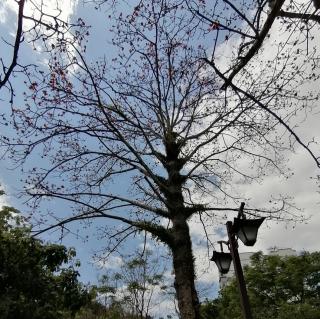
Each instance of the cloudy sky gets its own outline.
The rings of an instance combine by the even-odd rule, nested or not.
[[[320,251],[319,237],[320,217],[319,211],[320,207],[320,198],[319,187],[315,179],[319,173],[319,169],[314,161],[301,146],[296,145],[295,152],[286,153],[284,164],[291,170],[292,177],[288,178],[282,177],[276,174],[269,174],[263,178],[262,182],[254,182],[250,184],[237,184],[241,193],[250,200],[251,207],[268,207],[269,201],[274,198],[278,198],[280,194],[291,198],[294,206],[290,211],[304,215],[305,220],[299,223],[293,222],[281,222],[266,220],[262,225],[259,231],[257,243],[252,247],[247,247],[240,243],[239,248],[240,252],[262,251],[266,253],[273,248],[292,248],[298,252],[307,251]],[[315,101],[313,110],[303,111],[292,119],[291,126],[305,144],[312,140],[309,146],[316,155],[320,156],[320,102]],[[277,45],[288,40],[288,34],[280,32],[280,25],[277,21],[270,32],[271,36],[265,42],[265,50],[261,51],[250,71],[253,76],[260,77],[261,66],[268,60],[274,59],[277,53]],[[198,246],[196,250],[199,255],[198,269],[201,274],[200,280],[206,282],[215,282],[218,277],[218,272],[214,265],[206,260],[206,247]],[[221,70],[226,69],[234,48],[234,43],[229,42],[220,46],[221,55],[218,63]],[[313,92],[319,92],[320,80],[312,81],[301,87],[300,93]],[[312,44],[320,51],[320,27],[316,25],[313,31],[315,36]],[[226,239],[225,227],[219,227],[214,232],[215,238]],[[197,238],[201,238],[203,231],[198,222],[194,221],[193,228]],[[306,43],[299,44],[295,49],[305,49]],[[299,56],[298,63],[303,64],[304,56]],[[227,214],[230,220],[234,217],[233,213]],[[294,35],[290,35],[290,40],[295,41]],[[214,246],[219,251],[219,244]],[[240,40],[235,38],[235,42]],[[247,163],[243,163],[244,168]],[[238,183],[236,179],[233,183]]]
[[[319,189],[314,179],[319,173],[315,163],[302,147],[296,147],[295,153],[288,153],[286,157],[286,165],[292,169],[293,176],[288,179],[271,174],[265,177],[262,183],[253,183],[249,185],[239,185],[241,191],[247,198],[251,198],[256,207],[265,207],[272,196],[276,197],[280,194],[285,194],[293,198],[295,205],[306,215],[306,221],[301,223],[289,223],[270,221],[266,221],[260,229],[258,240],[255,246],[251,248],[240,246],[240,251],[256,251],[261,250],[267,253],[271,247],[292,248],[299,252],[304,250],[311,251],[320,250],[319,232],[320,222],[319,206],[320,198]],[[197,259],[196,263],[199,276],[199,281],[203,284],[200,288],[213,289],[206,294],[213,296],[217,291],[218,272],[215,265],[208,261],[208,251],[201,241],[203,237],[202,229],[195,219],[191,222],[194,239],[194,245]],[[82,263],[81,274],[84,281],[96,282],[97,272],[90,263],[94,249],[101,246],[101,241],[94,237],[85,243],[74,236],[69,236],[63,244],[75,246]],[[2,204],[10,204],[18,207],[23,210],[23,204],[16,196],[19,189],[19,170],[11,170],[12,164],[2,159],[0,170],[0,183],[9,195],[5,198],[1,198]],[[300,124],[294,129],[304,141],[311,141],[314,137],[316,142],[320,140],[320,104],[313,111],[296,116],[294,125]],[[0,35],[5,34],[9,39],[13,35],[14,25],[12,18],[15,14],[17,5],[14,1],[8,0],[0,3]],[[49,12],[56,12],[56,4],[63,3],[63,12],[61,17],[67,20],[73,16],[85,12],[84,7],[75,1],[52,0],[45,2]],[[228,42],[229,47],[221,47],[221,57],[220,66],[223,67],[232,51],[233,43]],[[121,264],[120,256],[115,256],[105,264],[97,263],[106,268],[113,268]],[[267,41],[282,41],[286,36],[275,31],[279,26],[275,25],[271,38]],[[216,229],[211,229],[216,239],[225,239],[223,225]],[[88,20],[97,20],[100,24],[104,23],[103,14],[95,13],[99,16],[88,15]],[[266,60],[274,54],[270,46],[270,50],[264,50],[259,59]],[[301,90],[319,89],[320,83],[310,83]],[[320,50],[320,31],[318,27],[314,44]],[[5,55],[10,53],[10,48],[2,43],[0,52]],[[315,142],[311,146],[320,156],[320,150]],[[4,97],[1,103],[2,108],[9,108]],[[35,56],[38,62],[43,62],[40,54]],[[30,13],[29,1],[27,2],[26,13]],[[255,70],[259,75],[259,64]],[[103,31],[99,32],[96,36],[102,36]],[[166,274],[171,278],[171,271]],[[232,219],[232,213],[228,216]]]

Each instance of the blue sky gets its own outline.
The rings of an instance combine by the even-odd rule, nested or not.
[[[259,239],[253,250],[262,250],[267,252],[268,248],[276,246],[283,248],[290,247],[299,251],[304,250],[320,250],[320,244],[318,238],[318,229],[320,225],[318,185],[309,177],[317,175],[317,169],[314,163],[302,149],[297,146],[295,154],[287,154],[286,162],[293,170],[294,176],[287,180],[273,174],[268,175],[262,183],[254,183],[250,185],[243,185],[239,183],[239,187],[246,197],[251,198],[257,207],[263,207],[270,198],[281,193],[287,194],[295,199],[297,206],[304,210],[306,214],[311,216],[309,222],[296,225],[272,222],[265,222],[259,234]],[[97,236],[96,227],[109,222],[99,220],[84,231],[81,225],[70,225],[73,234],[66,236],[62,243],[76,248],[78,258],[82,261],[81,278],[84,282],[96,282],[99,272],[92,264],[92,252],[104,248],[105,241]],[[92,60],[100,55],[100,47],[111,41],[111,34],[108,30],[110,22],[104,11],[94,10],[92,6],[79,4],[75,9],[66,5],[64,13],[66,17],[75,18],[79,16],[83,17],[89,25],[96,25],[91,31],[92,35],[88,48]],[[200,281],[213,286],[208,295],[217,293],[217,271],[214,265],[210,264],[203,238],[203,231],[197,219],[190,221],[194,238],[194,244]],[[21,173],[19,168],[13,169],[14,164],[7,159],[1,161],[0,172],[0,181],[8,192],[7,202],[23,211],[28,211],[25,203],[16,196],[23,186],[19,179],[25,178]],[[319,108],[311,112],[295,130],[306,140],[311,140],[314,136],[318,142],[320,136],[318,125],[320,119]],[[0,6],[0,34],[10,38],[10,33],[14,28],[14,22],[15,13],[3,3]],[[41,54],[34,52],[25,42],[20,55],[21,59],[39,62],[43,61]],[[51,201],[43,208],[56,211],[64,215],[69,209],[66,204],[58,201]],[[4,112],[9,112],[8,96],[2,90],[1,95],[1,107]],[[212,228],[212,232],[217,240],[225,237],[224,227],[220,225],[217,229]],[[232,47],[221,47],[221,65],[227,62],[228,51],[232,51]],[[59,241],[60,232],[49,232],[43,235],[43,239]],[[126,248],[128,252],[132,251],[139,245],[137,238],[129,242]],[[111,186],[117,191],[121,192],[126,181],[125,179]],[[0,51],[3,58],[11,49],[1,43]],[[15,101],[17,105],[24,104],[21,93],[18,89]],[[108,58],[117,52],[109,45],[108,50],[104,50]],[[23,87],[22,79],[18,78],[13,80],[17,88]],[[309,83],[308,89],[318,90],[319,83]],[[6,133],[11,127],[0,127],[1,133]],[[272,52],[265,52],[262,59],[267,59]],[[34,156],[30,162],[40,161],[40,157]],[[250,251],[253,249],[240,246],[241,251]],[[273,34],[274,38],[281,40],[281,35]],[[316,39],[317,47],[320,48],[320,40]],[[78,229],[83,239],[77,238]],[[313,148],[318,151],[317,144]],[[229,218],[234,217],[230,213]],[[89,236],[88,241],[85,236]]]

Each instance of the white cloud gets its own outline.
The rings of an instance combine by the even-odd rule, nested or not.
[[[6,11],[2,3],[2,6],[0,3],[0,24],[5,24],[6,22]]]
[[[26,33],[24,35],[27,43],[36,49],[36,52],[41,53],[43,48],[43,42],[41,38],[36,41],[33,40],[38,38],[38,34],[49,35],[49,41],[47,45],[55,42],[59,34],[57,33],[52,36],[53,33],[51,29],[48,29],[44,26],[35,25],[34,21],[38,21],[41,19],[42,23],[54,26],[56,23],[56,18],[65,22],[70,22],[71,18],[76,10],[78,4],[78,0],[47,0],[45,1],[41,0],[25,1],[24,11],[24,15],[31,19],[23,19],[23,29]],[[17,14],[18,12],[18,4],[14,1],[6,1],[0,4],[0,23],[6,23],[6,17],[9,12]],[[65,30],[65,27],[60,23],[58,30],[64,33],[64,38],[67,39],[72,38],[71,34]],[[17,21],[13,22],[15,23],[10,24],[11,30],[10,34],[13,39],[15,37]],[[41,55],[39,63],[46,65],[47,58]]]
[[[93,262],[98,268],[111,269],[113,270],[120,269],[124,262],[122,258],[118,256],[113,256],[113,255],[106,257],[102,255],[102,256],[97,257],[93,258]]]
[[[5,194],[1,196],[0,197],[0,209],[3,206],[8,206],[10,205],[8,196]],[[5,192],[6,194],[7,192],[7,188],[6,186],[0,178],[0,190]]]
[[[286,193],[292,196],[297,207],[302,209],[305,216],[311,218],[305,222],[295,224],[293,223],[286,224],[283,222],[268,221],[263,225],[259,234],[259,239],[254,248],[256,250],[262,250],[266,252],[269,247],[277,246],[281,248],[292,248],[298,250],[310,250],[308,251],[320,250],[320,243],[318,239],[320,222],[319,206],[320,198],[318,187],[310,177],[315,177],[318,173],[314,162],[300,149],[298,153],[291,156],[288,161],[288,165],[294,168],[295,175],[288,180],[282,179],[277,176],[270,176],[262,185],[254,185],[246,188],[247,195],[254,198],[256,205],[264,206],[267,194],[276,195],[280,193]]]
[[[24,14],[27,16],[33,17],[36,19],[40,18],[41,11],[45,13],[49,15],[53,15],[54,16],[59,15],[59,18],[63,20],[68,21],[74,12],[76,7],[78,3],[78,0],[45,0],[47,1],[39,0],[35,0],[31,1],[26,1],[24,8]],[[18,4],[14,1],[5,1],[0,4],[0,22],[2,23],[6,22],[1,19],[3,14],[5,17],[6,10],[10,10],[16,13],[18,12]],[[31,22],[25,19],[24,24],[26,30],[29,27]]]
[[[7,200],[5,196],[1,196],[0,199],[0,208],[3,206],[8,206],[9,205]]]

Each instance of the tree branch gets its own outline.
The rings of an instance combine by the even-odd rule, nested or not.
[[[14,46],[13,47],[13,54],[11,63],[8,69],[4,73],[4,78],[0,80],[0,90],[9,80],[10,76],[12,73],[14,69],[17,64],[19,48],[22,41],[23,27],[23,12],[24,8],[25,0],[20,0],[18,3],[19,6],[17,24],[17,29]]]
[[[286,0],[276,0],[271,12],[269,14],[266,21],[263,26],[261,31],[257,37],[253,44],[245,56],[240,58],[239,62],[233,69],[229,76],[225,79],[225,83],[223,84],[222,89],[225,90],[229,86],[233,79],[249,62],[258,51],[261,47],[272,26],[274,22],[277,17],[280,10],[285,1]]]
[[[302,141],[299,137],[282,118],[269,108],[265,105],[262,103],[251,94],[243,90],[237,86],[232,83],[233,82],[228,82],[230,87],[235,91],[240,93],[244,95],[259,106],[261,108],[266,111],[274,117],[280,124],[284,126],[289,133],[293,135],[296,141],[309,153],[316,163],[318,168],[320,168],[320,162],[318,157],[316,157],[306,144],[302,142]],[[226,84],[228,80],[229,81],[230,77],[227,79],[217,68],[214,63],[206,59],[206,60],[212,67],[215,71],[222,79],[226,81]]]
[[[320,23],[320,15],[311,14],[301,13],[289,12],[281,10],[280,11],[278,14],[279,17],[283,17],[287,18],[304,20],[309,21],[309,20],[314,21]]]

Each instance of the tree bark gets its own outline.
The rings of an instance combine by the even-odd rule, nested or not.
[[[192,247],[188,225],[186,219],[182,216],[179,218],[174,218],[173,223],[173,231],[174,243],[172,248],[173,258],[173,265],[175,273],[175,280],[174,284],[181,318],[186,319],[199,319],[199,307],[200,307],[198,298],[194,283],[195,279],[194,258],[192,252]]]
[[[185,161],[179,157],[180,150],[182,145],[177,139],[177,135],[172,131],[166,135],[165,143],[166,151],[166,156],[164,161],[164,165],[168,173],[167,186],[163,191],[168,203],[172,224],[171,234],[172,241],[169,245],[172,251],[173,257],[173,266],[175,274],[175,281],[174,283],[181,319],[198,319],[200,307],[197,292],[195,288],[195,277],[194,258],[192,252],[192,245],[189,228],[187,220],[190,216],[187,209],[184,204],[182,186],[185,180],[180,172]]]

